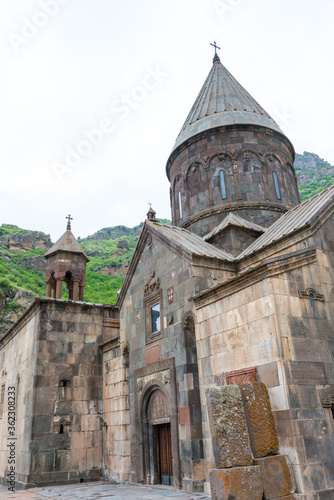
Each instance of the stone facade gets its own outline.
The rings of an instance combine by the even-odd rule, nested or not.
[[[168,402],[168,410],[165,416],[156,422],[166,422],[170,424],[172,432],[173,468],[173,481],[175,486],[181,486],[185,489],[203,491],[204,485],[204,473],[201,412],[193,304],[187,300],[200,289],[208,287],[216,278],[228,275],[228,271],[216,263],[212,263],[212,268],[195,265],[191,261],[191,257],[170,250],[157,234],[147,225],[140,239],[137,265],[133,276],[127,276],[130,286],[120,298],[121,314],[121,341],[130,346],[129,361],[129,416],[131,423],[129,427],[129,437],[131,444],[131,470],[126,472],[132,481],[158,482],[156,464],[146,448],[148,443],[144,436],[152,431],[150,421],[146,414],[146,406],[155,390],[164,394]],[[152,335],[149,317],[152,304],[160,302],[161,322],[160,331]]]
[[[209,292],[200,295],[195,299],[197,344],[200,379],[204,388],[217,383],[224,385],[229,375],[237,370],[256,369],[256,378],[267,386],[277,425],[280,448],[289,457],[297,482],[297,491],[311,494],[308,498],[314,498],[312,491],[334,489],[333,461],[334,425],[332,405],[323,402],[333,394],[333,378],[334,362],[332,345],[334,332],[333,321],[333,263],[334,255],[332,245],[334,217],[332,214],[322,225],[317,224],[312,231],[306,229],[293,240],[287,239],[249,259],[248,278],[246,261],[243,266],[243,280],[237,277],[215,289],[215,293]],[[207,424],[203,424],[204,439],[210,439],[211,434]],[[210,445],[204,447],[208,451],[207,460],[211,460]],[[205,412],[205,399],[202,393],[203,414]]]
[[[202,236],[208,233],[222,221],[228,212],[232,211],[244,218],[260,225],[267,227],[277,220],[286,210],[299,203],[296,175],[293,167],[294,153],[289,143],[283,140],[279,134],[250,127],[238,126],[231,130],[217,129],[190,140],[171,155],[166,169],[171,183],[171,192],[173,224],[181,226]],[[220,172],[224,173],[226,188],[226,198],[222,199],[220,180]],[[277,194],[274,182],[274,171],[277,175],[280,199]],[[180,199],[182,204],[182,214],[179,205]]]
[[[110,306],[96,306],[50,299],[38,299],[31,308],[7,334],[1,341],[0,356],[4,369],[1,375],[1,382],[7,396],[9,387],[15,387],[16,411],[15,447],[16,461],[16,487],[38,484],[100,479],[103,460],[103,397],[100,343],[111,336],[114,330],[119,331],[118,310]],[[8,466],[8,442],[11,438],[8,429],[10,417],[6,400],[0,420],[2,440],[0,470],[3,484],[7,484]]]

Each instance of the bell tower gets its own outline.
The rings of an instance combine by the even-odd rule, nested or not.
[[[267,228],[284,213],[300,202],[296,174],[293,166],[295,155],[294,148],[290,141],[271,117],[237,81],[222,64],[217,53],[218,46],[214,43],[215,53],[211,70],[179,134],[166,166],[166,172],[171,185],[171,207],[173,224],[185,228],[202,236],[207,235],[232,212],[247,221]]]
[[[59,239],[48,251],[44,257],[47,261],[46,276],[46,296],[60,299],[62,294],[62,284],[64,281],[69,293],[69,300],[83,301],[84,297],[84,289],[86,282],[86,265],[89,260],[78,242],[71,231],[71,215],[68,216],[67,230]]]

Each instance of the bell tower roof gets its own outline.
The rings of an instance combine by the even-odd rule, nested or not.
[[[85,254],[81,246],[77,240],[74,236],[71,230],[71,222],[73,219],[70,214],[66,217],[67,221],[67,230],[56,242],[47,252],[44,257],[47,259],[52,255],[59,252],[64,252],[78,254],[82,254],[86,260],[86,262],[90,262],[88,258]]]
[[[71,215],[68,216],[67,230],[48,251],[45,255],[47,262],[45,283],[46,281],[46,296],[61,299],[62,296],[63,282],[65,283],[68,291],[68,300],[83,301],[84,295],[84,289],[86,282],[86,265],[89,260],[78,241],[76,239],[71,231]]]
[[[56,242],[48,251],[45,255],[45,259],[56,253],[61,252],[73,253],[78,254],[82,254],[88,262],[89,260],[85,254],[81,246],[71,231],[72,230],[67,230]]]
[[[277,124],[273,119],[262,107],[240,84],[225,67],[221,62],[215,49],[215,55],[213,59],[213,65],[197,98],[194,103],[177,138],[172,152],[176,150],[179,146],[190,138],[210,129],[223,126],[240,125],[255,125],[271,129],[283,135],[285,135]]]

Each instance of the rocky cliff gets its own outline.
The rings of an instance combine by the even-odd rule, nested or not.
[[[24,251],[30,251],[36,249],[36,248],[47,251],[51,246],[51,240],[50,235],[47,235],[41,232],[26,232],[24,233],[20,232],[18,233],[13,233],[9,235],[6,235],[1,238],[1,245],[13,252]]]
[[[308,152],[304,152],[303,155],[296,154],[295,164],[294,165],[296,170],[300,194],[301,196],[301,202],[324,189],[334,183],[334,167],[330,165],[327,161],[321,158],[316,154]]]

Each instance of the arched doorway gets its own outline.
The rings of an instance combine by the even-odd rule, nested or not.
[[[166,396],[159,387],[152,387],[146,398],[146,403],[143,408],[144,444],[145,470],[147,483],[152,484],[159,484],[174,485],[172,458],[171,423],[171,411],[169,402]]]

